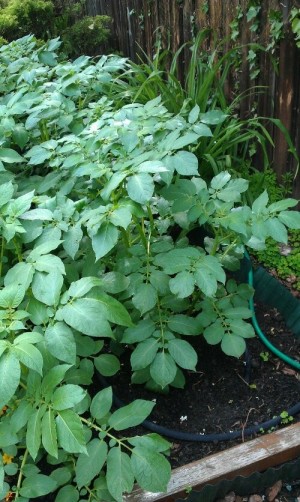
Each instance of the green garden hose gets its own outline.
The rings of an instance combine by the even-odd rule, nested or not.
[[[252,312],[252,322],[255,330],[258,336],[265,346],[278,357],[286,363],[299,371],[300,369],[300,363],[285,354],[278,349],[272,344],[261,330],[256,317],[253,297],[249,302],[249,307]],[[254,277],[253,270],[250,257],[247,251],[245,251],[245,256],[248,262],[248,284],[252,287],[254,287]]]

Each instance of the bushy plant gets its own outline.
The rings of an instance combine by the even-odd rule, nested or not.
[[[21,36],[32,33],[38,38],[43,38],[51,33],[53,29],[54,14],[53,11],[53,3],[49,0],[11,0],[10,2],[0,15],[0,34],[8,40],[10,41]]]
[[[111,20],[108,16],[102,16],[99,15],[95,16],[86,16],[81,19],[76,21],[62,32],[62,37],[64,45],[64,49],[69,56],[73,57],[79,54],[84,54],[92,56],[98,55],[107,52],[107,45],[110,35],[110,29],[109,27]]]
[[[213,138],[216,127],[227,119],[224,112],[217,109],[203,113],[195,105],[186,117],[168,112],[159,97],[144,104],[118,105],[106,96],[120,72],[125,70],[127,61],[118,57],[103,56],[96,62],[83,56],[72,62],[57,62],[58,39],[38,48],[33,37],[24,38],[0,48],[0,224],[1,228],[0,305],[0,445],[2,452],[0,467],[1,498],[12,492],[20,502],[57,491],[56,500],[122,500],[122,492],[131,492],[135,479],[145,490],[164,491],[170,476],[170,467],[165,457],[170,444],[156,435],[120,437],[120,432],[141,423],[152,410],[153,403],[140,400],[116,411],[112,411],[112,392],[110,388],[94,393],[96,373],[107,376],[117,373],[120,367],[120,347],[130,351],[133,382],[146,384],[149,388],[167,390],[170,385],[184,387],[184,370],[196,369],[197,355],[192,343],[194,336],[203,336],[209,344],[220,344],[226,354],[238,357],[245,351],[245,339],[254,336],[247,302],[253,293],[250,287],[227,278],[227,271],[237,270],[245,248],[262,249],[269,235],[278,241],[287,240],[287,227],[300,228],[299,212],[287,210],[297,202],[289,198],[269,205],[267,192],[263,192],[250,207],[241,201],[248,186],[247,180],[233,178],[228,171],[219,172],[208,184],[201,176],[195,152],[203,138]],[[190,239],[191,231],[202,227],[206,235],[203,244],[197,245]]]

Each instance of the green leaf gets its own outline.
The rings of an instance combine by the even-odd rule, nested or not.
[[[283,243],[287,243],[288,241],[288,234],[285,226],[276,218],[269,218],[265,223],[266,228],[269,236],[273,238],[275,241]]]
[[[111,296],[104,293],[96,293],[95,297],[106,313],[106,316],[109,321],[113,323],[128,327],[133,325],[129,314],[125,307],[117,300]]]
[[[98,420],[107,415],[107,414],[110,410],[112,405],[112,387],[108,387],[98,392],[93,398],[90,406],[90,410],[92,417]]]
[[[108,272],[101,277],[102,286],[104,290],[108,293],[115,294],[119,293],[125,290],[128,286],[130,282],[129,278],[119,272]]]
[[[63,245],[64,249],[73,260],[79,248],[79,246],[83,236],[83,232],[80,225],[79,224],[74,226],[69,227],[68,231],[64,233],[64,240]]]
[[[79,298],[84,296],[92,289],[97,286],[102,286],[103,280],[96,277],[84,277],[74,282],[73,281],[68,291],[68,295],[71,297],[75,298]]]
[[[228,182],[231,178],[231,175],[226,171],[222,172],[219,173],[219,174],[212,178],[211,185],[212,188],[216,190],[219,190],[223,188]]]
[[[83,428],[81,421],[77,414],[70,410],[64,410],[59,412],[59,414],[56,418],[57,432],[59,445],[68,452],[73,453],[85,453],[87,452],[85,444],[85,440]]]
[[[14,128],[12,135],[13,140],[17,146],[18,145],[21,149],[23,149],[29,139],[29,135],[24,126],[22,125],[16,125]]]
[[[119,207],[112,212],[110,217],[110,221],[116,226],[120,226],[125,229],[127,229],[127,228],[131,222],[132,216],[130,208],[128,207],[122,206],[124,207]]]
[[[11,284],[7,286],[6,286],[1,290],[0,291],[0,307],[3,307],[5,309],[13,309],[19,306],[19,305],[22,301],[25,295],[25,291],[24,287],[21,286],[16,284]]]
[[[75,486],[71,485],[65,485],[59,490],[55,499],[55,502],[78,502],[79,498],[79,493]]]
[[[32,404],[27,401],[22,400],[18,405],[17,409],[15,410],[10,418],[10,424],[12,428],[15,432],[17,432],[23,428],[25,426],[29,419],[32,414],[33,410]]]
[[[132,299],[132,304],[138,309],[142,315],[155,307],[157,302],[157,293],[155,289],[151,284],[147,283],[143,283],[138,286]]]
[[[0,448],[2,449],[18,443],[19,440],[17,435],[16,434],[14,429],[11,424],[6,422],[7,423],[0,423]]]
[[[110,417],[108,423],[111,427],[118,431],[126,429],[130,427],[134,427],[142,423],[150,414],[155,404],[154,402],[137,399],[128,405],[124,406],[113,413]]]
[[[115,355],[111,354],[101,354],[101,355],[94,359],[94,363],[97,370],[104,376],[112,376],[117,373],[120,369],[120,364],[119,360]]]
[[[114,446],[109,452],[107,458],[107,469],[106,478],[108,490],[117,502],[122,502],[123,500],[122,493],[125,492],[129,493],[132,491],[134,482],[134,477],[130,460],[130,457],[126,453],[122,452],[120,448]]]
[[[199,288],[204,294],[205,296],[212,297],[214,296],[217,290],[217,286],[218,286],[216,278],[212,276],[212,275],[208,269],[203,266],[205,264],[201,263],[203,264],[199,265],[195,271],[194,275],[196,283]]]
[[[59,387],[55,390],[52,399],[52,403],[54,410],[58,410],[58,411],[67,409],[72,408],[83,400],[86,395],[86,393],[80,386],[71,384],[67,384]]]
[[[119,233],[118,229],[110,222],[105,222],[100,228],[96,235],[92,236],[92,246],[95,254],[96,260],[98,260],[107,254],[112,250],[118,241]]]
[[[192,175],[199,176],[198,165],[198,160],[195,154],[185,151],[179,151],[174,155],[170,158],[171,164],[174,168],[180,175],[187,176],[194,176]]]
[[[4,282],[5,286],[12,285],[17,286],[21,286],[26,291],[31,284],[34,272],[34,268],[30,263],[20,262],[15,265],[9,269],[5,277]]]
[[[182,271],[177,274],[174,278],[171,278],[169,283],[171,292],[179,298],[185,298],[189,296],[193,293],[195,287],[195,283],[194,276],[190,273],[186,271]]]
[[[26,445],[33,460],[35,460],[37,456],[41,444],[42,424],[42,419],[45,412],[45,406],[42,406],[32,414],[28,421],[26,436]]]
[[[200,119],[202,123],[212,125],[217,125],[222,123],[227,117],[226,113],[225,115],[221,110],[212,110],[205,113],[201,114],[200,115]]]
[[[170,330],[180,334],[187,335],[198,335],[201,331],[198,323],[196,319],[182,314],[179,314],[169,317],[168,322],[168,327]]]
[[[176,338],[168,341],[168,350],[170,354],[176,363],[182,368],[190,370],[195,370],[198,358],[196,352],[191,345],[187,342],[180,339]]]
[[[129,443],[134,446],[138,446],[158,452],[166,452],[170,449],[171,445],[169,442],[158,434],[154,433],[151,433],[146,435],[132,437],[128,439]]]
[[[45,339],[44,338],[42,334],[36,331],[31,331],[33,332],[27,332],[23,333],[15,338],[13,344],[16,345],[22,344],[24,342],[33,344],[41,342]]]
[[[56,322],[53,326],[49,325],[46,329],[45,334],[45,340],[46,346],[50,353],[55,357],[60,360],[71,364],[75,364],[76,358],[76,344],[72,330],[63,322]]]
[[[159,347],[157,338],[150,338],[140,343],[139,343],[132,353],[130,359],[132,368],[134,371],[139,370],[145,368],[150,364],[151,364],[155,357],[157,353]]]
[[[89,298],[79,298],[66,305],[59,311],[67,324],[77,330],[86,335],[98,337],[105,336],[107,332],[110,333],[110,328],[107,321],[107,314],[102,304],[100,304],[97,300]]]
[[[150,201],[154,191],[154,183],[152,178],[149,174],[145,173],[141,173],[133,176],[128,179],[127,187],[128,195],[132,200],[141,204],[144,204]]]
[[[56,305],[59,299],[63,283],[63,277],[59,271],[55,270],[48,274],[41,272],[36,272],[33,279],[32,286],[32,291],[35,298],[41,302],[49,306]]]
[[[1,453],[0,454],[0,493],[1,493],[3,489],[4,477],[4,476],[3,459]]]
[[[10,400],[13,396],[19,384],[20,380],[20,364],[16,356],[13,352],[5,352],[0,359],[0,408],[8,404]]]
[[[86,485],[89,485],[90,481],[97,475],[99,474],[107,458],[107,444],[102,440],[96,439],[92,439],[87,446],[87,454],[81,453],[78,458],[75,466],[76,480],[78,487],[81,488]]]
[[[46,495],[52,492],[56,489],[57,485],[56,481],[50,477],[42,474],[35,474],[26,478],[25,478],[22,484],[20,491],[21,496],[30,499]]]
[[[267,192],[266,190],[256,199],[255,200],[252,205],[252,210],[254,214],[259,214],[264,210],[266,209],[267,204],[269,200],[269,197]]]
[[[200,109],[197,103],[192,109],[189,114],[188,118],[188,122],[191,124],[194,124],[197,120],[199,116],[200,110]]]
[[[145,490],[153,492],[165,492],[167,489],[167,485],[170,479],[171,473],[171,469],[170,465],[163,455],[142,447],[137,447],[133,449],[131,459],[131,464],[134,475],[139,485]]]
[[[292,211],[283,211],[279,213],[278,217],[281,222],[282,223],[289,228],[294,229],[300,229],[300,212],[290,210]]]
[[[38,53],[38,58],[41,63],[48,66],[53,67],[57,65],[57,61],[55,57],[55,53],[53,53],[50,51],[43,50],[43,51]]]
[[[14,191],[14,187],[11,181],[10,182],[3,184],[0,187],[0,207],[1,207],[8,203],[11,199],[13,195]]]
[[[155,330],[155,325],[153,321],[149,319],[141,319],[136,326],[126,329],[122,338],[122,343],[127,343],[129,344],[143,341],[151,336]]]
[[[233,356],[238,358],[245,352],[246,348],[246,344],[244,338],[231,334],[226,333],[222,338],[221,347],[224,353],[230,356]]]
[[[195,142],[199,139],[199,134],[192,132],[188,132],[174,141],[172,146],[172,150],[180,150],[185,147]]]
[[[44,415],[42,421],[42,442],[43,446],[48,453],[53,457],[58,458],[58,453],[57,434],[53,411],[50,408]]]
[[[25,161],[25,159],[12,149],[8,148],[0,148],[0,161],[11,164],[20,163]]]
[[[218,319],[214,322],[204,330],[203,335],[204,333],[204,337],[209,344],[214,345],[220,343],[223,338],[225,334],[225,332],[224,328],[220,319]]]
[[[61,364],[51,368],[46,374],[42,381],[41,391],[43,396],[49,400],[52,398],[53,390],[58,384],[63,380],[66,373],[72,366],[65,364]]]
[[[235,319],[237,320],[231,320],[230,323],[230,329],[234,335],[243,337],[244,338],[250,338],[255,337],[255,332],[253,327],[252,324],[251,324],[240,319]]]
[[[33,221],[37,220],[46,221],[52,221],[53,219],[53,215],[51,211],[47,209],[40,208],[36,208],[28,211],[22,214],[20,217],[21,220],[26,220]]]
[[[151,376],[155,382],[163,388],[165,387],[173,381],[176,375],[177,369],[176,365],[173,358],[169,354],[164,351],[160,351],[156,356],[150,367],[150,372]]]
[[[23,342],[16,345],[14,349],[14,352],[19,360],[27,367],[37,372],[42,376],[43,362],[43,358],[41,352],[33,345],[29,343]]]

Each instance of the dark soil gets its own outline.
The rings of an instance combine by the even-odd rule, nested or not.
[[[128,361],[124,361],[121,371],[112,381],[115,394],[127,403],[138,398],[156,400],[156,405],[150,418],[153,422],[175,430],[196,433],[214,433],[245,429],[250,426],[262,423],[287,410],[300,400],[300,379],[298,373],[276,357],[270,354],[258,338],[248,340],[248,347],[251,357],[250,380],[247,384],[245,361],[226,356],[218,347],[209,345],[205,342],[196,344],[199,360],[196,372],[187,372],[186,377],[186,385],[183,390],[171,388],[169,394],[155,395],[142,387],[130,384],[130,367]],[[256,312],[260,327],[276,347],[296,360],[300,360],[299,340],[286,330],[285,324],[277,310],[267,310],[264,306],[258,305]],[[174,440],[170,460],[174,468],[237,444],[244,439],[235,441],[200,443]],[[290,421],[296,421],[300,417],[290,417]]]

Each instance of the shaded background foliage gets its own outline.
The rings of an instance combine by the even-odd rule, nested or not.
[[[300,50],[296,45],[291,28],[290,13],[293,8],[300,8],[300,0],[266,0],[262,1],[252,0],[114,0],[86,0],[86,12],[90,15],[109,15],[112,19],[112,41],[114,49],[136,61],[142,49],[150,56],[154,55],[156,43],[161,42],[163,47],[169,47],[173,53],[183,44],[189,42],[201,28],[209,27],[216,31],[219,39],[228,38],[228,47],[233,44],[246,44],[254,42],[269,49],[265,52],[259,51],[250,58],[246,46],[241,52],[240,71],[228,83],[228,93],[234,95],[238,88],[239,94],[254,85],[268,86],[266,91],[257,98],[257,94],[253,91],[242,101],[240,111],[242,118],[247,118],[255,108],[257,115],[279,118],[287,128],[298,151],[300,147]],[[275,147],[271,154],[274,169],[279,179],[288,172],[295,172],[296,162],[290,157],[284,137],[278,129],[269,125],[269,131],[275,143]],[[186,46],[181,58],[182,75],[187,67],[190,51]],[[300,198],[300,179],[299,174],[294,181],[293,193],[296,197]],[[261,161],[258,155],[256,162],[259,169]]]

